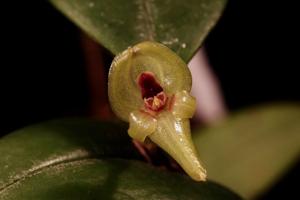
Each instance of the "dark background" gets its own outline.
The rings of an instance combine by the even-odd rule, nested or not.
[[[0,135],[4,135],[11,131],[29,124],[63,116],[86,115],[90,99],[84,60],[80,40],[80,33],[78,29],[45,1],[14,1],[1,6],[1,57],[0,61],[1,67],[1,102],[0,112],[3,118],[0,129]],[[298,36],[299,17],[296,10],[297,6],[291,4],[287,1],[278,1],[230,0],[222,18],[206,40],[205,45],[213,69],[220,81],[227,106],[232,111],[260,103],[279,101],[300,101],[299,82],[299,60],[297,54],[299,45]],[[295,183],[300,178],[299,174],[300,164],[298,164],[271,190],[260,199],[286,199],[297,195]]]

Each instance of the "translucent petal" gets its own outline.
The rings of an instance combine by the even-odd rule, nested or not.
[[[148,114],[141,111],[136,111],[131,113],[130,112],[129,122],[130,128],[129,126],[128,132],[129,136],[139,141],[143,142],[147,136],[148,136],[154,132],[156,128],[157,124],[157,120]]]
[[[176,93],[173,100],[173,105],[171,105],[171,110],[173,114],[176,118],[180,118],[185,119],[190,118],[194,115],[196,108],[196,99],[190,95],[187,91],[183,90],[183,91]]]
[[[187,174],[197,181],[206,181],[206,170],[202,166],[197,154],[195,147],[191,138],[190,128],[188,119],[181,119],[175,118],[171,112],[167,111],[163,111],[158,117],[157,122],[157,127],[154,133],[148,136],[150,139],[159,146],[172,156],[180,165],[186,172]]]

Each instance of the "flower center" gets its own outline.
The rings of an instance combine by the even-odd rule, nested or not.
[[[139,85],[144,103],[145,108],[151,111],[155,111],[156,112],[162,110],[165,106],[167,102],[167,97],[162,88],[155,78],[154,74],[150,72],[144,72],[139,75],[139,76],[137,80],[138,85]]]

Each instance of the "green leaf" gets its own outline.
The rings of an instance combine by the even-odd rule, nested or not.
[[[125,129],[113,123],[100,123],[93,121],[82,119],[65,119],[63,120],[55,120],[32,126],[19,130],[6,136],[0,140],[0,190],[8,185],[20,180],[31,174],[44,168],[64,162],[68,162],[77,160],[107,156],[114,157],[137,157],[137,153],[132,146],[131,142]]]
[[[171,174],[160,171],[137,161],[111,160],[104,160],[88,159],[80,161],[74,161],[70,163],[65,163],[45,169],[1,191],[0,192],[1,200],[7,200],[11,199],[16,200],[20,199],[24,200],[41,199],[45,200],[62,199],[118,199],[122,200],[131,199],[147,200],[168,199],[191,199],[215,200],[217,199],[224,200],[228,199],[232,200],[240,198],[227,190],[213,183],[206,183],[198,184],[185,177],[175,174]]]
[[[226,0],[129,0],[50,0],[55,6],[80,27],[113,53],[117,54],[123,51],[129,46],[134,45],[142,41],[156,41],[165,44],[183,58],[187,62],[199,47],[208,33],[215,24],[219,17],[224,7]]]
[[[204,199],[240,199],[238,196],[223,187],[211,182],[198,183],[185,176],[156,169],[138,161],[129,161],[118,159],[110,159],[106,156],[123,157],[136,157],[124,129],[115,124],[78,119],[70,119],[59,121],[52,121],[22,129],[2,138],[0,142],[0,199],[4,200],[60,199]]]
[[[300,151],[300,105],[276,104],[264,107],[260,107],[246,110],[233,116],[225,122],[220,124],[216,127],[208,128],[205,130],[199,130],[198,134],[194,134],[194,140],[199,151],[205,167],[208,169],[208,178],[223,184],[229,187],[249,200],[270,187],[276,181],[299,159]]]

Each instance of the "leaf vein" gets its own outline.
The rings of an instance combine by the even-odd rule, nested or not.
[[[137,14],[137,24],[136,29],[139,33],[139,37],[144,40],[149,40],[154,41],[155,36],[155,32],[154,15],[154,5],[153,0],[137,0],[136,3],[138,11]]]
[[[94,158],[98,157],[97,156],[87,151],[83,150],[76,150],[66,155],[58,157],[49,161],[46,161],[39,164],[30,168],[20,175],[20,174],[15,176],[7,183],[0,187],[0,194],[4,192],[5,190],[23,180],[26,178],[30,177],[46,169],[63,164],[75,162],[82,160]]]

